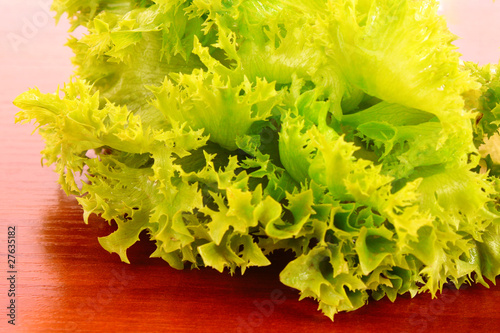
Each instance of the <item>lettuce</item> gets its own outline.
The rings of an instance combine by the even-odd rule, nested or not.
[[[500,228],[498,168],[489,157],[481,157],[479,147],[498,130],[500,85],[496,67],[461,62],[443,18],[437,14],[437,1],[382,0],[234,1],[98,0],[84,1],[54,0],[53,7],[59,19],[66,12],[74,28],[84,26],[88,32],[79,39],[71,37],[68,43],[75,53],[76,77],[51,95],[32,88],[13,101],[20,109],[17,122],[35,121],[47,147],[41,152],[46,165],[54,164],[62,187],[69,195],[75,195],[84,210],[84,221],[93,213],[118,226],[115,232],[98,240],[103,247],[128,262],[127,251],[144,231],[157,246],[151,257],[160,257],[176,268],[208,266],[223,271],[244,273],[248,267],[271,265],[268,255],[275,251],[292,251],[295,255],[279,276],[283,283],[318,301],[320,310],[331,319],[338,311],[350,311],[365,305],[369,298],[395,300],[398,294],[428,292],[435,296],[447,282],[492,284],[500,273]]]

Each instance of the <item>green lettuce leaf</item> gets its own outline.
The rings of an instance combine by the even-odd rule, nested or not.
[[[81,38],[71,37],[68,43],[75,55],[76,77],[51,95],[32,88],[13,101],[20,109],[17,122],[34,121],[46,145],[41,155],[45,165],[54,165],[63,189],[78,200],[84,211],[83,221],[96,213],[117,229],[99,240],[103,248],[129,263],[127,251],[145,233],[157,247],[151,256],[161,258],[177,269],[205,266],[230,273],[245,272],[249,267],[270,265],[269,253],[290,250],[294,256],[279,276],[283,283],[300,291],[301,298],[316,298],[320,310],[331,319],[338,312],[359,309],[371,298],[395,300],[399,294],[429,292],[435,297],[447,282],[493,284],[500,273],[500,229],[498,164],[494,152],[498,118],[499,77],[495,67],[461,62],[443,17],[437,14],[438,1],[382,0],[316,0],[302,1],[258,0],[237,1],[95,0],[82,1],[56,0],[52,3],[58,19],[66,12],[74,28],[87,29]]]

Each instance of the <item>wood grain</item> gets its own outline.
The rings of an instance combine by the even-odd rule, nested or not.
[[[70,52],[64,46],[67,26],[64,22],[56,28],[50,20],[43,26],[41,3],[25,1],[8,2],[1,0],[2,8],[0,31],[2,42],[0,49],[0,150],[0,231],[2,262],[0,266],[0,331],[41,332],[75,331],[86,332],[126,331],[141,332],[346,332],[425,332],[429,331],[478,332],[499,331],[500,315],[497,309],[500,296],[500,284],[487,288],[475,285],[458,291],[447,287],[435,301],[428,295],[420,295],[412,299],[406,294],[393,303],[385,299],[370,304],[355,312],[338,314],[332,322],[316,310],[317,304],[311,300],[298,301],[298,292],[280,284],[278,275],[288,259],[284,254],[271,257],[273,266],[248,270],[245,276],[221,274],[211,269],[177,271],[158,259],[147,259],[154,246],[145,239],[130,248],[131,265],[120,262],[117,255],[108,253],[100,247],[96,237],[107,235],[112,229],[98,217],[93,216],[88,225],[83,224],[82,212],[75,199],[66,197],[56,182],[57,176],[48,168],[41,168],[39,151],[44,147],[38,135],[31,135],[34,126],[14,124],[14,116],[17,111],[11,102],[17,95],[36,84],[43,92],[52,92],[71,75]],[[17,252],[16,327],[7,324],[7,266],[6,245],[8,224],[16,226]],[[23,36],[23,29],[38,17],[40,25],[25,43],[16,45],[6,36],[13,33]]]

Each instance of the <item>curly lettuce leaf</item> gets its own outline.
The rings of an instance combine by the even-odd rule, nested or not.
[[[21,109],[17,121],[35,121],[47,147],[41,152],[46,165],[54,164],[64,191],[77,196],[86,220],[95,213],[116,226],[116,231],[98,240],[104,248],[128,263],[127,250],[145,232],[157,247],[151,256],[162,258],[175,268],[209,266],[217,270],[244,273],[249,267],[271,265],[267,256],[274,251],[292,251],[294,257],[279,276],[283,283],[318,301],[320,310],[331,318],[338,312],[359,309],[370,298],[395,300],[398,294],[428,292],[435,296],[448,281],[457,284],[476,282],[486,285],[499,274],[499,238],[498,181],[492,156],[480,158],[478,147],[498,130],[497,104],[498,76],[491,68],[461,63],[443,18],[437,14],[437,1],[381,0],[331,0],[293,1],[265,0],[233,1],[102,0],[80,1],[56,0],[53,5],[58,17],[67,12],[74,28],[81,25],[88,31],[81,39],[70,38],[77,78],[52,95],[33,89],[19,96],[14,103]]]

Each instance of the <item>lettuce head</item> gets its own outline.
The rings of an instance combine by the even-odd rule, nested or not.
[[[81,26],[87,31],[81,38],[70,37],[68,44],[74,52],[75,77],[54,93],[44,93],[32,88],[13,101],[21,109],[16,121],[35,121],[45,142],[42,159],[59,173],[61,186],[70,195],[76,196],[84,211],[84,221],[93,213],[118,226],[115,232],[98,240],[103,247],[128,262],[127,251],[144,231],[157,246],[151,257],[160,257],[176,268],[205,266],[232,273],[254,266],[270,265],[269,253],[290,250],[295,256],[279,275],[282,282],[317,300],[321,311],[333,320],[334,313],[357,309],[372,299],[425,292],[436,295],[446,283],[492,283],[500,273],[500,244],[499,183],[495,161],[479,152],[484,139],[495,135],[499,124],[500,81],[494,65],[483,66],[461,62],[444,18],[437,14],[438,1],[386,0],[89,0],[85,1],[55,0],[53,4],[57,19],[66,13],[74,29]]]

